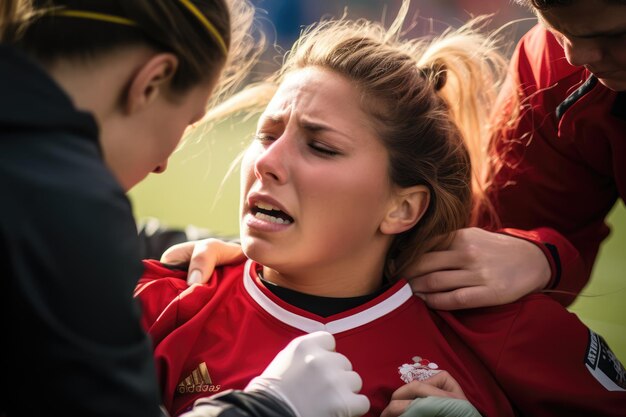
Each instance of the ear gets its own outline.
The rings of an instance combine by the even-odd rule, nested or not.
[[[158,96],[166,94],[172,79],[177,70],[178,62],[178,58],[174,55],[170,53],[160,53],[153,56],[138,69],[130,81],[124,104],[125,111],[129,114],[140,112],[154,102]]]
[[[398,234],[410,229],[416,224],[424,214],[429,206],[430,196],[430,191],[428,187],[423,185],[409,187],[400,189],[392,199],[390,207],[380,226],[380,231],[385,234]]]

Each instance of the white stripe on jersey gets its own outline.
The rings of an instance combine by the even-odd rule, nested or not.
[[[308,333],[319,331],[326,331],[332,334],[336,334],[345,331],[356,328],[378,319],[391,312],[400,306],[413,296],[412,291],[408,283],[401,287],[393,294],[379,303],[367,309],[347,317],[329,322],[325,324],[321,322],[302,316],[287,310],[276,303],[260,290],[249,272],[253,266],[253,261],[248,260],[244,268],[243,280],[245,288],[250,295],[264,310],[277,319],[293,327]]]

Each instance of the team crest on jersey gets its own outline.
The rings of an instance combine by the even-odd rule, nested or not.
[[[439,366],[434,362],[432,362],[419,356],[412,357],[413,363],[411,364],[406,363],[397,368],[400,375],[400,378],[403,382],[408,383],[415,380],[422,381],[440,372]]]
[[[589,329],[589,341],[585,357],[585,364],[587,368],[594,377],[605,388],[609,391],[626,391],[626,371],[624,367],[610,349],[604,339]]]
[[[216,392],[221,389],[221,385],[214,385],[205,362],[201,362],[190,375],[185,378],[177,385],[177,394],[187,394],[205,392]]]

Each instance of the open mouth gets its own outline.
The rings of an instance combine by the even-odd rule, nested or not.
[[[286,213],[281,210],[274,207],[270,205],[262,203],[255,203],[251,210],[252,214],[257,218],[271,223],[282,224],[289,224],[293,223],[294,219]]]

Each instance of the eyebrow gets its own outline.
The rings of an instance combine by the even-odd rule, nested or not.
[[[329,126],[322,124],[312,122],[308,121],[303,121],[299,124],[302,128],[311,132],[322,132],[327,131],[334,132],[340,134],[344,134]]]
[[[299,124],[301,128],[308,131],[312,133],[323,132],[328,132],[335,133],[342,136],[349,137],[348,135],[328,125],[320,123],[305,120],[301,120]],[[268,122],[272,125],[279,125],[284,123],[282,117],[275,115],[267,115],[262,117],[261,124]]]
[[[330,125],[323,123],[309,120],[305,117],[300,119],[300,126],[304,129],[312,133],[321,132],[330,132],[348,139],[352,141],[354,137],[348,133],[338,129]]]
[[[259,127],[267,123],[273,126],[284,124],[282,119],[280,116],[270,115],[264,115],[259,118],[258,125]]]

